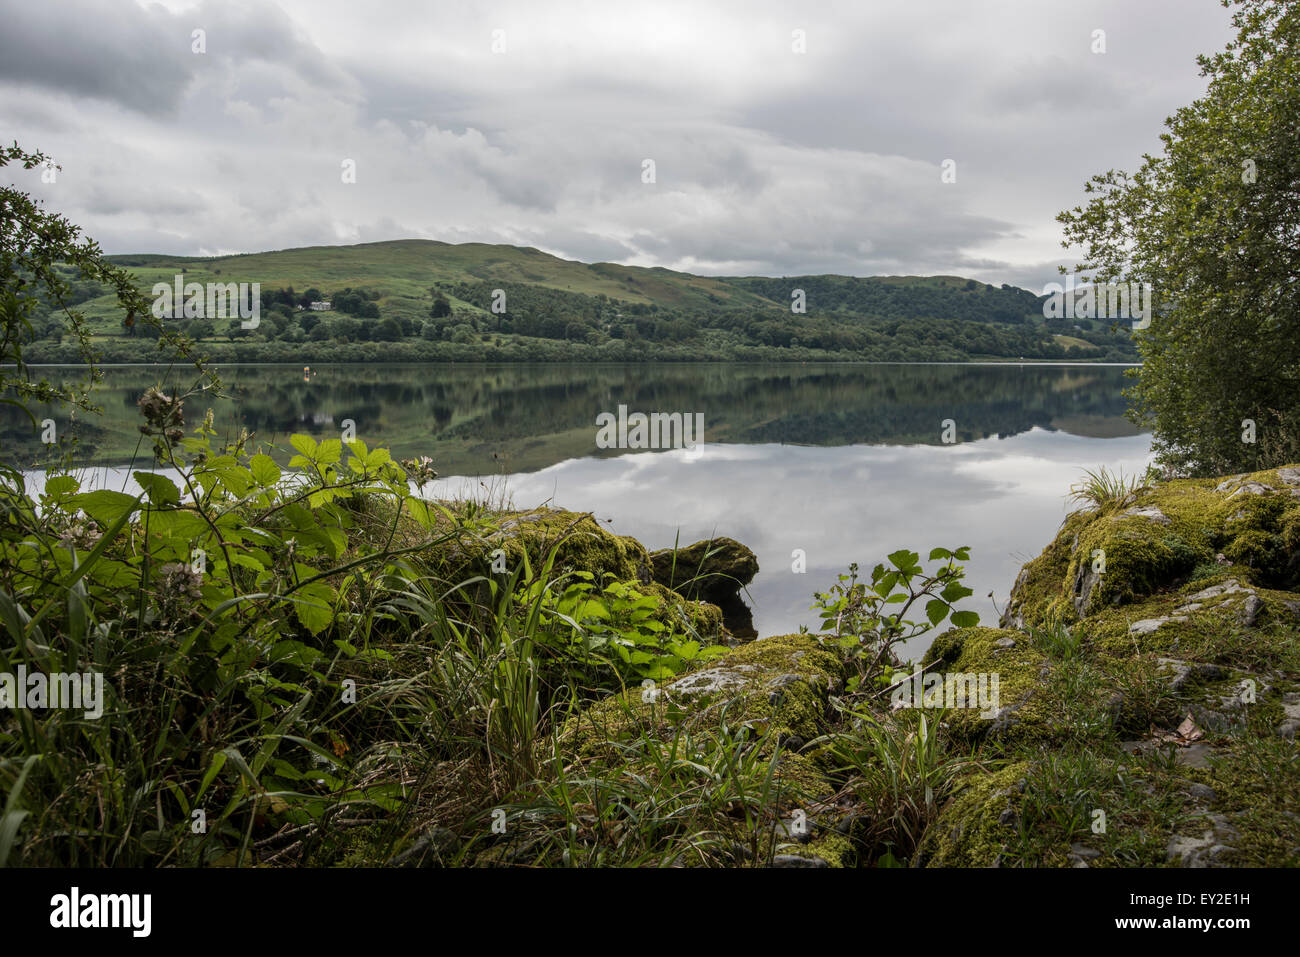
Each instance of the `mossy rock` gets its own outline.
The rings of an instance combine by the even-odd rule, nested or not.
[[[650,554],[655,582],[689,597],[699,597],[720,605],[751,582],[759,569],[757,558],[749,548],[734,539],[721,537],[692,544],[683,548],[658,550]]]
[[[499,548],[504,554],[506,570],[513,571],[526,556],[535,571],[555,548],[554,572],[570,570],[591,572],[599,582],[610,578],[649,583],[649,552],[635,538],[613,534],[599,524],[591,514],[543,507],[529,511],[498,513],[468,522],[453,538],[433,544],[420,555],[420,560],[428,567],[449,581],[474,573],[491,574],[494,570],[494,554]],[[457,531],[449,524],[441,533]]]
[[[1254,585],[1286,590],[1300,584],[1300,489],[1293,480],[1298,471],[1292,467],[1221,479],[1178,480],[1143,488],[1098,510],[1073,513],[1043,554],[1026,565],[1014,586],[1002,624],[1020,628],[1048,626],[1054,622],[1072,623],[1103,609],[1136,602],[1184,585],[1196,570],[1221,562],[1230,564],[1234,575]],[[1096,572],[1101,555],[1105,571]]]
[[[1051,737],[1051,715],[1045,711],[1040,695],[1050,664],[1045,654],[1033,646],[1025,634],[1011,630],[976,627],[949,630],[936,638],[920,663],[929,673],[997,676],[997,703],[993,714],[985,714],[974,704],[946,710],[943,719],[949,735],[968,745],[994,737],[1004,743]]]
[[[915,861],[919,866],[956,867],[993,867],[999,865],[1008,841],[1013,837],[1015,825],[1015,799],[1029,766],[1027,762],[1019,762],[992,773],[971,775],[965,778],[941,811],[938,817],[927,829],[918,848]]]
[[[722,610],[718,606],[702,601],[692,601],[653,581],[648,583],[636,580],[626,583],[642,594],[655,599],[658,605],[651,616],[667,628],[696,637],[702,642],[712,644],[734,644],[733,640],[724,623]]]
[[[615,761],[624,753],[619,744],[650,734],[669,741],[676,732],[721,728],[748,729],[763,754],[773,753],[779,741],[783,749],[777,772],[805,791],[827,791],[821,753],[796,753],[826,730],[828,695],[841,689],[845,678],[844,665],[834,652],[826,650],[814,636],[788,635],[754,641],[654,688],[632,688],[597,702],[566,722],[559,735],[561,751],[578,757],[605,756]]]

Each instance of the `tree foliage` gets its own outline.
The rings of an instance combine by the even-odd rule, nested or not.
[[[1300,155],[1300,6],[1290,0],[1223,0],[1236,8],[1232,21],[1239,35],[1219,54],[1197,58],[1209,86],[1204,96],[1167,119],[1161,156],[1146,155],[1137,173],[1111,171],[1093,177],[1084,189],[1092,197],[1086,205],[1061,213],[1066,246],[1082,246],[1085,260],[1077,268],[1099,281],[1145,281],[1153,284],[1158,307],[1149,327],[1137,335],[1144,364],[1130,393],[1135,422],[1153,429],[1158,457],[1171,470],[1204,474],[1254,470],[1300,459]]]
[[[131,274],[107,261],[96,242],[81,236],[81,230],[63,216],[45,210],[42,202],[13,186],[0,186],[0,401],[25,408],[31,402],[70,403],[79,408],[91,409],[90,385],[100,377],[85,315],[75,305],[87,297],[83,286],[100,283],[113,291],[130,327],[142,325],[158,331],[158,346],[191,360],[202,370],[202,361],[191,359],[189,339],[166,333],[150,311],[150,304]],[[56,324],[58,337],[71,341],[76,361],[86,366],[85,379],[80,382],[55,383],[45,378],[35,379],[24,353],[25,346],[48,332],[38,328],[32,319],[52,308],[63,316]],[[43,152],[26,152],[16,141],[11,147],[0,147],[0,168],[16,162],[25,170],[58,169]]]

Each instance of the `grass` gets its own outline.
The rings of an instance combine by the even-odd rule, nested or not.
[[[1083,503],[1087,507],[1098,510],[1121,503],[1141,487],[1141,480],[1138,476],[1125,478],[1122,468],[1113,474],[1104,466],[1095,471],[1085,468],[1083,480],[1071,486],[1070,500]]]

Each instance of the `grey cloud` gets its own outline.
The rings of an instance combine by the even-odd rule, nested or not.
[[[5,28],[0,32],[0,79],[19,85],[43,87],[76,96],[112,101],[147,114],[174,113],[195,70],[188,32],[171,14],[156,6],[146,10],[131,4],[107,6],[86,0],[47,4],[26,3],[10,0],[0,13]]]

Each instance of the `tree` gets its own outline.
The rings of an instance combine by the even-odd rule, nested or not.
[[[444,296],[439,295],[434,301],[431,311],[431,318],[436,319],[450,317],[452,314],[452,309],[449,301]]]
[[[331,332],[334,338],[344,342],[355,340],[358,336],[360,325],[355,319],[340,316],[331,321],[330,326]]]
[[[1136,333],[1143,364],[1130,391],[1132,420],[1153,430],[1158,460],[1173,470],[1198,475],[1259,469],[1300,459],[1300,148],[1300,7],[1280,0],[1223,0],[1225,6],[1236,6],[1232,21],[1238,36],[1219,54],[1198,57],[1202,75],[1210,78],[1206,95],[1167,119],[1163,155],[1149,156],[1135,174],[1112,171],[1093,177],[1085,188],[1089,205],[1060,213],[1067,245],[1081,246],[1085,260],[1076,268],[1100,282],[1152,282],[1157,305],[1148,328]]]
[[[134,276],[106,261],[97,243],[81,236],[81,230],[65,217],[46,211],[40,202],[13,186],[0,186],[0,401],[26,408],[27,403],[66,403],[91,411],[90,387],[100,376],[84,313],[72,306],[74,287],[62,273],[61,266],[84,281],[109,285],[125,315],[124,324],[130,332],[142,326],[164,336],[164,344],[204,372],[203,363],[190,355],[188,342],[164,331],[160,320],[152,316],[149,301],[137,287]],[[23,356],[23,346],[37,335],[31,317],[43,304],[53,307],[48,315],[60,325],[59,337],[68,336],[76,343],[79,358],[87,367],[84,381],[55,384],[46,379],[35,380]],[[58,169],[41,151],[27,153],[16,142],[10,147],[0,147],[0,168],[16,162],[26,170],[41,168]]]
[[[398,341],[402,339],[402,329],[400,324],[391,316],[384,319],[375,327],[372,338],[376,341]]]

